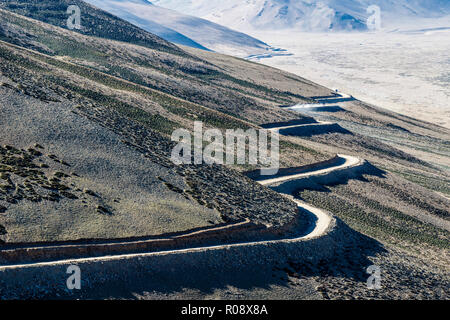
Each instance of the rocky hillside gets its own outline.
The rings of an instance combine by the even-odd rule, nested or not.
[[[260,186],[233,170],[222,166],[193,166],[175,167],[169,159],[173,145],[167,136],[177,127],[191,128],[193,120],[203,120],[206,125],[222,128],[248,128],[255,125],[215,110],[233,114],[233,109],[214,102],[205,92],[220,95],[221,89],[235,104],[229,103],[243,115],[260,106],[269,110],[261,118],[271,119],[293,117],[292,112],[277,114],[268,97],[280,95],[291,100],[296,94],[258,86],[241,88],[206,80],[209,73],[220,73],[219,68],[201,59],[131,44],[82,35],[2,10],[1,36],[2,144],[1,166],[3,183],[1,191],[2,225],[3,239],[8,242],[59,240],[104,237],[121,237],[163,233],[249,218],[255,222],[279,226],[291,221],[296,214],[296,205],[270,190]],[[240,100],[252,101],[248,110]],[[182,99],[187,97],[202,103],[201,105]],[[309,157],[321,156],[311,150]],[[248,199],[242,198],[243,189]]]
[[[309,223],[295,203],[271,189],[256,183],[240,172],[256,168],[242,165],[175,165],[169,160],[174,145],[169,136],[177,127],[192,130],[194,121],[202,121],[207,128],[227,129],[296,126],[300,128],[285,130],[280,142],[281,166],[294,168],[332,159],[338,153],[366,160],[360,167],[305,179],[293,195],[313,205],[333,213],[337,222],[332,233],[320,241],[294,245],[306,254],[299,257],[291,250],[282,265],[257,249],[265,257],[264,276],[255,283],[251,276],[232,284],[240,287],[246,297],[257,297],[258,288],[272,288],[272,280],[283,278],[282,286],[263,295],[290,298],[415,297],[448,298],[448,251],[450,247],[449,130],[381,109],[351,98],[342,99],[328,89],[294,75],[240,59],[190,48],[180,48],[108,14],[76,1],[87,13],[86,28],[79,31],[65,28],[67,1],[52,1],[0,1],[0,233],[0,240],[13,247],[40,243],[156,236],[191,231],[245,221],[283,231],[297,222]],[[383,264],[389,291],[365,291],[365,268],[372,264]],[[176,296],[193,293],[177,291],[192,286],[196,296],[206,297],[216,290],[215,283],[199,294],[190,283],[176,288],[169,294]],[[332,244],[331,255],[321,256],[316,249],[302,250],[321,241]],[[231,298],[229,280],[239,272],[225,273],[219,268],[223,280],[223,295]],[[239,264],[248,257],[236,247],[237,260],[217,250],[218,254]],[[333,102],[333,108],[310,107],[323,99]],[[285,106],[308,105],[296,113]],[[411,282],[408,274],[429,274]],[[155,298],[165,294],[163,286],[155,289]],[[202,260],[207,271],[212,260]],[[250,274],[259,269],[248,263]],[[180,274],[185,275],[184,265],[179,264]]]

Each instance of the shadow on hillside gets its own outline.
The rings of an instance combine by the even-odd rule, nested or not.
[[[301,126],[297,127],[283,128],[279,129],[279,133],[282,135],[289,136],[310,137],[316,135],[323,135],[333,133],[340,133],[349,135],[353,135],[352,132],[342,127],[336,123],[331,123],[329,124],[319,124],[321,125],[312,124],[308,125],[308,124]]]
[[[348,235],[347,241],[341,242],[341,246],[336,251],[334,255],[328,259],[322,259],[314,264],[308,263],[302,260],[291,259],[288,263],[289,267],[284,269],[289,275],[301,278],[305,278],[318,276],[323,277],[333,277],[350,279],[356,282],[365,283],[370,275],[366,271],[368,267],[374,264],[369,258],[376,255],[388,253],[380,242],[372,238],[366,236],[352,229],[340,219],[336,217],[338,226],[344,234]]]
[[[351,180],[357,180],[363,182],[370,182],[367,178],[368,176],[382,178],[386,178],[386,171],[380,169],[373,165],[369,162],[365,161],[363,165],[362,165],[356,169],[344,169],[338,174],[330,173],[332,174],[325,175],[318,177],[312,177],[308,182],[307,186],[303,187],[301,186],[296,189],[294,193],[296,195],[303,190],[312,190],[324,192],[332,192],[328,187],[339,185],[346,185]]]
[[[280,127],[297,125],[310,124],[317,123],[317,122],[314,118],[305,116],[304,118],[289,120],[290,121],[277,122],[261,124],[260,126],[265,129],[276,128]]]
[[[347,111],[341,107],[336,105],[337,106],[325,106],[311,107],[307,107],[299,109],[296,109],[296,111],[298,111],[303,112],[301,111],[310,112],[325,112],[334,113],[343,111]]]
[[[304,190],[313,190],[327,192],[332,192],[326,186],[345,185],[351,180],[357,180],[365,182],[368,182],[367,176],[379,177],[380,178],[385,178],[386,172],[374,166],[366,160],[365,162],[357,166],[330,172],[325,174],[307,177],[308,178],[289,180],[285,181],[270,187],[275,191],[280,193],[297,195]]]

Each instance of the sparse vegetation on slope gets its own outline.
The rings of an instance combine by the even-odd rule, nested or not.
[[[294,168],[330,159],[339,152],[371,161],[361,166],[361,172],[349,169],[303,181],[309,188],[298,190],[298,195],[309,203],[328,210],[338,217],[337,226],[330,235],[307,244],[314,246],[324,241],[337,247],[334,257],[316,259],[317,250],[295,258],[280,269],[287,278],[283,290],[295,290],[294,280],[312,287],[310,293],[298,286],[305,297],[342,298],[402,298],[406,297],[445,298],[449,296],[442,288],[448,287],[449,212],[447,158],[449,132],[419,121],[380,110],[355,100],[337,110],[306,116],[278,106],[315,101],[312,97],[331,95],[331,90],[290,74],[243,60],[212,53],[180,48],[77,0],[32,1],[9,0],[0,2],[0,146],[0,196],[0,240],[9,243],[67,241],[87,239],[136,237],[178,232],[246,219],[255,224],[273,226],[275,230],[286,230],[301,216],[295,203],[277,193],[250,180],[238,171],[256,169],[247,165],[174,165],[170,158],[174,143],[168,138],[175,128],[192,129],[194,121],[202,121],[206,127],[220,130],[258,128],[261,124],[315,123],[319,120],[329,120],[331,129],[305,130],[280,138],[281,166]],[[386,293],[364,292],[365,266],[380,263],[389,282]],[[78,4],[84,12],[83,30],[77,31],[66,30],[66,9],[69,4]],[[398,278],[409,274],[428,276],[413,280],[419,291]],[[261,287],[272,288],[272,280],[265,280]],[[276,270],[270,255],[267,269]],[[329,176],[333,183],[321,183]],[[246,258],[244,248],[238,258]],[[246,292],[258,291],[253,287]]]

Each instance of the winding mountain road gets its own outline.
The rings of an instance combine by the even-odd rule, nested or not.
[[[282,183],[282,182],[308,178],[308,177],[326,174],[335,171],[346,169],[360,164],[361,160],[355,157],[346,155],[337,155],[337,160],[343,160],[343,164],[329,165],[328,167],[308,172],[293,174],[289,174],[259,181],[258,182],[263,185],[268,186],[275,184]],[[304,202],[294,198],[293,201],[296,202],[299,208],[306,210],[312,214],[317,218],[315,226],[313,230],[305,236],[298,238],[298,240],[306,240],[321,236],[326,232],[331,222],[331,218],[329,214],[318,208],[316,208]]]
[[[214,232],[221,232],[225,234],[232,232],[245,232],[247,227],[254,231],[261,232],[248,219],[237,223],[192,231],[181,234],[169,236],[164,236],[158,239],[122,240],[107,240],[101,243],[62,244],[56,244],[28,246],[0,250],[0,255],[9,249],[10,257],[19,257],[23,255],[29,259],[33,257],[46,257],[51,261],[26,263],[19,260],[6,260],[11,261],[9,265],[0,266],[0,271],[8,269],[19,269],[25,267],[34,267],[82,262],[117,260],[125,258],[140,257],[169,254],[182,254],[188,252],[192,252],[208,250],[221,250],[234,247],[243,247],[248,246],[298,242],[312,239],[325,235],[332,224],[333,219],[328,213],[295,198],[292,193],[295,190],[278,191],[296,203],[299,209],[308,213],[314,218],[314,223],[307,232],[296,236],[291,235],[287,238],[272,240],[264,240],[217,245],[195,246],[189,247],[189,237],[197,237],[204,240],[210,238]],[[282,169],[287,173],[268,177],[260,177],[257,182],[265,186],[276,186],[283,182],[307,179],[309,177],[325,175],[336,171],[343,170],[359,165],[363,161],[353,156],[337,155],[337,157],[324,163],[311,164],[308,168],[294,168]],[[330,122],[317,121],[312,123],[280,126],[267,129],[271,131],[293,129],[301,127],[306,130],[316,127],[335,125]],[[315,97],[319,105],[324,105],[329,99],[331,104],[339,100],[347,101],[354,98],[341,94],[328,97]],[[174,243],[180,245],[180,240],[187,248],[175,249]],[[137,252],[136,247],[142,253],[129,253]]]
[[[17,269],[25,267],[37,267],[41,266],[71,264],[92,261],[98,261],[98,262],[118,259],[149,256],[153,255],[176,254],[180,254],[188,252],[202,251],[207,250],[220,250],[235,247],[272,244],[279,243],[289,243],[309,240],[324,235],[331,225],[332,217],[326,212],[318,208],[316,208],[300,200],[294,198],[289,194],[284,194],[296,203],[300,209],[308,212],[315,217],[315,223],[312,229],[306,234],[292,238],[246,242],[230,244],[218,245],[181,249],[151,252],[146,253],[118,254],[108,255],[97,257],[63,259],[55,261],[31,263],[26,263],[0,266],[0,271],[10,269]],[[325,174],[335,171],[346,169],[359,164],[361,160],[355,157],[343,155],[338,155],[336,163],[332,163],[326,167],[304,173],[294,174],[288,174],[281,176],[273,177],[258,181],[262,185],[268,186],[286,181],[290,181],[298,179],[302,179],[313,176]],[[111,244],[114,245],[113,241]]]

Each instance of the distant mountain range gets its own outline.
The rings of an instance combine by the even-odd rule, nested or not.
[[[243,57],[251,55],[258,55],[270,53],[281,53],[267,44],[248,35],[200,18],[183,14],[176,11],[157,6],[146,0],[86,0],[86,2],[117,16],[165,39],[174,43],[207,50],[211,50]]]
[[[295,29],[303,31],[360,30],[367,30],[366,20],[373,14],[366,11],[372,4],[380,7],[383,26],[388,26],[392,23],[398,22],[398,19],[425,18],[435,18],[443,15],[450,14],[450,0],[400,0],[396,1],[388,0],[304,0],[230,0],[226,1],[218,0],[154,0],[154,4],[180,11],[187,14],[191,14],[227,26],[231,26],[239,30],[264,29],[272,30],[285,29]]]

